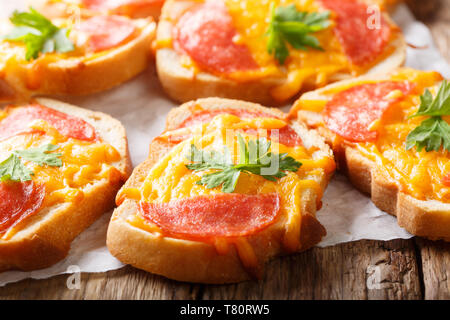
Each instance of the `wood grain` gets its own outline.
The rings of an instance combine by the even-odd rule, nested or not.
[[[421,267],[421,276],[423,276],[424,296],[425,299],[450,299],[450,243],[428,241],[421,239],[417,239],[419,264]],[[426,24],[431,30],[434,40],[444,57],[450,62],[450,0],[409,0],[408,4],[411,9],[417,18]]]
[[[431,32],[436,43],[441,52],[448,61],[450,61],[450,0],[409,0],[406,2],[416,17],[427,25],[431,30]]]
[[[433,300],[437,299],[442,300],[446,300],[450,299],[450,243],[438,242],[428,241],[430,240],[417,239],[416,241],[420,251],[420,256],[421,260],[418,262],[421,264],[422,270],[423,281],[425,289],[425,293],[424,298],[428,300]]]
[[[343,244],[327,248],[315,248],[307,252],[274,260],[269,266],[264,280],[259,282],[248,282],[236,285],[218,286],[205,286],[202,299],[368,299],[418,299],[422,297],[419,280],[419,275],[416,262],[413,242],[409,240],[395,240],[390,242],[376,241],[361,241]]]
[[[6,289],[0,289],[0,299],[284,299],[422,299],[418,267],[416,261],[414,244],[413,240],[395,240],[390,242],[376,241],[360,241],[327,248],[315,248],[307,252],[277,259],[269,263],[264,279],[260,281],[251,281],[235,285],[217,286],[194,285],[176,282],[129,267],[103,274],[82,274],[79,290],[69,290],[66,285],[68,276],[64,275],[45,280],[26,280],[8,285]]]
[[[81,273],[80,289],[70,289],[66,286],[70,275],[62,275],[44,280],[38,280],[28,279],[15,283],[10,284],[3,288],[0,288],[0,300],[9,299],[90,299],[137,299],[141,300],[166,299],[170,300],[175,299],[184,299],[193,300],[198,299],[201,292],[201,286],[193,284],[175,282],[134,268],[129,265],[121,269],[104,273]]]

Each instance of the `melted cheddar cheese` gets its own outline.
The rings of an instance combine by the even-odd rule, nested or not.
[[[118,196],[119,203],[127,198],[152,202],[164,202],[203,195],[217,194],[221,192],[220,188],[209,189],[202,185],[195,184],[206,171],[196,172],[189,170],[185,165],[189,163],[186,157],[192,143],[201,149],[222,151],[225,145],[236,163],[238,161],[239,153],[236,133],[238,129],[246,141],[258,138],[244,133],[240,129],[256,128],[260,129],[259,138],[264,131],[285,127],[286,123],[280,119],[260,118],[248,120],[243,120],[233,115],[226,114],[216,116],[212,121],[189,129],[185,128],[180,130],[190,130],[195,133],[193,137],[177,145],[151,168],[140,188],[123,188]],[[317,202],[321,202],[322,188],[317,182],[326,174],[334,170],[334,160],[329,156],[317,156],[315,147],[308,149],[301,145],[289,147],[272,141],[271,151],[277,153],[287,153],[303,164],[297,172],[290,172],[284,177],[275,182],[269,181],[258,175],[248,174],[241,174],[234,192],[249,195],[276,193],[280,196],[281,202],[279,217],[276,224],[285,230],[284,246],[287,251],[296,251],[299,247],[300,231],[302,211],[302,201],[301,196],[304,190],[313,190],[317,195]],[[213,243],[216,247],[218,253],[225,253],[228,249],[227,243],[233,243],[237,248],[244,265],[254,266],[256,259],[252,250],[244,236],[238,239],[215,239]],[[129,218],[128,222],[135,226],[157,234],[165,234],[157,226],[142,218],[138,215]],[[173,133],[167,132],[161,136],[162,139]]]
[[[41,208],[46,208],[65,203],[80,203],[83,199],[85,194],[96,184],[103,181],[115,182],[124,179],[123,175],[114,165],[122,159],[119,153],[111,144],[100,141],[84,141],[63,136],[53,127],[43,120],[35,120],[30,123],[30,128],[38,130],[39,133],[20,134],[0,141],[0,161],[4,160],[10,156],[12,151],[39,147],[49,143],[59,146],[56,152],[61,153],[62,167],[40,166],[30,161],[23,161],[26,166],[35,173],[31,178],[35,183],[45,186],[45,196]],[[21,227],[21,223],[0,235],[0,239],[5,240],[14,235]],[[2,112],[3,118],[7,112]]]
[[[400,91],[393,91],[388,96],[394,98],[402,98],[386,111],[382,118],[372,124],[371,129],[378,131],[378,137],[375,142],[351,143],[339,137],[334,141],[335,149],[343,145],[354,146],[362,155],[377,163],[377,173],[396,186],[403,192],[421,200],[437,200],[450,204],[450,187],[442,183],[443,177],[450,173],[449,151],[443,150],[426,152],[424,148],[420,153],[415,147],[409,150],[405,148],[407,135],[428,117],[415,117],[408,120],[408,117],[416,113],[420,104],[420,97],[427,87],[434,96],[437,92],[442,77],[437,72],[425,72],[408,69],[404,69],[392,74],[391,80],[409,81],[415,85],[413,92],[405,97]],[[296,109],[309,110],[320,112],[327,102],[323,100],[301,100],[296,105]],[[323,92],[324,96],[345,90],[352,86],[365,83],[373,83],[377,81],[367,80],[344,86],[338,86]],[[450,122],[450,117],[442,117],[445,121]]]

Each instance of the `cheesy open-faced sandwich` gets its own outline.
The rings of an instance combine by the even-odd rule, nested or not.
[[[332,82],[375,71],[387,71],[404,64],[406,45],[401,32],[384,11],[370,1],[356,0],[324,0],[298,1],[208,0],[202,1],[168,0],[164,5],[157,31],[156,56],[158,74],[164,89],[175,100],[183,102],[199,98],[213,96],[239,99],[270,105],[276,105],[287,101],[302,91],[318,88]]]
[[[0,100],[11,100],[40,94],[71,95],[87,94],[108,89],[130,79],[145,69],[151,59],[151,44],[155,31],[155,24],[152,19],[130,19],[124,16],[110,15],[100,15],[88,18],[62,18],[49,20],[31,7],[28,12],[14,12],[8,21],[4,21],[0,26],[0,33],[3,37],[0,43]]]
[[[103,113],[89,111],[60,102],[48,99],[37,99],[25,104],[10,105],[0,110],[0,272],[11,269],[32,270],[47,267],[64,258],[69,251],[72,240],[105,212],[113,208],[115,195],[130,174],[131,168],[128,152],[126,133],[120,122]]]
[[[124,15],[133,18],[142,18],[153,17],[156,21],[159,18],[162,6],[165,0],[29,0],[28,3],[43,12],[44,15],[51,18],[58,17],[78,15],[87,16],[93,16],[103,14]]]
[[[230,283],[261,277],[265,261],[279,255],[306,250],[319,242],[326,232],[314,215],[320,207],[322,194],[334,170],[334,160],[330,149],[317,134],[298,123],[287,123],[285,113],[242,101],[214,98],[209,98],[187,103],[171,111],[168,117],[166,131],[151,142],[149,158],[137,167],[116,198],[118,207],[111,218],[107,236],[107,245],[111,253],[123,262],[144,270],[181,281],[205,283]]]
[[[337,162],[341,169],[345,170],[353,184],[362,191],[370,194],[374,204],[383,210],[397,217],[399,224],[412,234],[433,239],[442,239],[450,241],[450,133],[450,86],[437,72],[427,72],[408,69],[400,69],[388,74],[358,78],[333,84],[322,89],[304,94],[296,103],[291,112],[291,116],[299,119],[310,127],[318,130],[332,146]]]

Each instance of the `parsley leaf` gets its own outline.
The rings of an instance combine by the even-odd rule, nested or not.
[[[58,28],[49,20],[34,9],[30,7],[30,12],[21,12],[15,11],[10,18],[11,23],[16,26],[10,33],[3,37],[5,40],[21,42],[25,44],[26,48],[25,60],[35,59],[38,57],[40,52],[45,53],[57,52],[62,53],[72,51],[74,50],[74,45],[68,38],[69,30],[65,28]]]
[[[62,155],[62,153],[48,153],[56,150],[60,147],[50,144],[49,144],[36,148],[30,148],[32,149],[14,151],[14,153],[23,159],[33,162],[41,166],[47,165],[51,166],[60,167],[62,166],[62,161],[60,158]]]
[[[11,155],[7,159],[0,163],[0,181],[4,181],[8,180],[15,181],[29,181],[34,173],[23,164],[22,159],[33,162],[40,166],[48,165],[55,167],[62,167],[61,153],[48,153],[57,149],[58,149],[58,146],[49,144],[36,148],[32,148],[25,150],[19,150],[13,151]]]
[[[7,159],[0,163],[0,181],[5,181],[9,180],[14,181],[27,181],[31,180],[31,175],[33,175],[33,171],[24,166],[19,157],[13,153]]]
[[[426,88],[424,95],[420,96],[421,103],[419,109],[417,113],[411,116],[412,117],[427,115],[432,116],[439,116],[450,115],[450,84],[447,80],[443,80],[436,96],[434,99],[430,91]]]
[[[431,116],[431,117],[421,122],[421,124],[408,134],[406,141],[406,149],[409,150],[415,146],[419,152],[424,148],[428,152],[433,150],[438,152],[442,144],[444,149],[450,151],[450,126],[446,121],[442,119],[442,116],[450,115],[450,84],[445,79],[441,84],[435,99],[427,88],[424,94],[420,97],[421,103],[418,112],[408,118],[412,118],[418,116]]]
[[[231,164],[232,164],[230,155],[227,156],[227,151],[224,151],[224,155],[216,151],[205,151],[199,150],[193,143],[191,146],[190,153],[187,158],[194,163],[192,164],[188,164],[187,167],[190,170],[201,171],[199,170],[218,169],[225,169]]]
[[[442,118],[438,116],[439,117],[432,117],[423,121],[423,122],[408,135],[407,139],[406,148],[407,150],[412,149],[415,145],[419,153],[425,146],[425,150],[428,152],[433,150],[438,152],[442,144],[444,145],[444,149],[450,150],[450,126]]]
[[[307,47],[319,50],[323,50],[317,38],[309,34],[328,28],[330,24],[329,17],[330,11],[320,12],[301,12],[297,10],[295,4],[284,7],[276,7],[273,4],[271,11],[272,13],[269,27],[266,33],[268,37],[267,50],[270,54],[273,54],[280,64],[284,64],[289,55],[289,51],[286,42],[290,44],[294,49],[301,50],[307,50]]]
[[[217,171],[203,175],[197,184],[204,185],[210,189],[222,185],[222,191],[226,193],[230,193],[234,191],[241,172],[259,175],[268,180],[274,181],[287,175],[284,171],[289,171],[296,172],[302,164],[285,153],[281,154],[270,153],[271,142],[264,138],[256,140],[250,140],[247,145],[242,136],[238,134],[238,139],[240,154],[239,163],[234,165],[231,160],[231,157],[227,149],[222,153],[215,151],[201,151],[192,143],[187,159],[195,163],[186,165],[189,170],[199,171],[210,170],[217,170]]]

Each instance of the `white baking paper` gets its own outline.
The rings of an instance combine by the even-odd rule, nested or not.
[[[110,91],[82,98],[60,99],[90,109],[108,113],[122,122],[127,130],[132,161],[135,166],[147,158],[149,141],[163,130],[166,116],[169,110],[177,105],[164,96],[153,68],[149,69],[136,78]],[[342,175],[337,174],[324,195],[323,207],[318,214],[318,218],[327,230],[327,235],[318,246],[324,247],[346,242],[364,239],[389,240],[397,238],[411,238],[410,234],[398,226],[395,218],[381,211],[374,206],[368,197],[355,190]],[[64,273],[81,272],[103,272],[120,268],[124,265],[110,255],[105,245],[106,228],[111,212],[106,214],[76,239],[67,258],[59,263],[49,268],[32,272],[5,272],[0,274],[0,286],[27,278],[41,279]],[[408,48],[407,65],[419,69],[439,71],[447,77],[450,77],[450,67],[442,57],[433,42],[429,29],[421,23],[416,21],[407,7],[402,4],[394,14],[394,19],[404,31],[408,43],[426,49],[416,49]],[[23,1],[12,1],[0,0],[0,15],[8,16],[11,10],[23,5]]]

